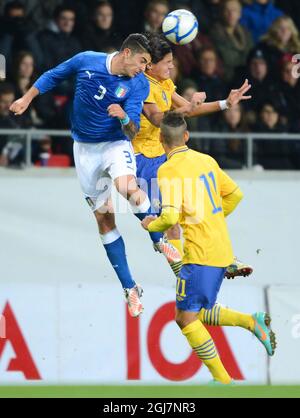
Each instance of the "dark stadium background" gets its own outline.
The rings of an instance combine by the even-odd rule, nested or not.
[[[300,145],[300,0],[229,0],[236,10],[232,14],[226,8],[228,0],[116,0],[106,1],[84,0],[0,0],[0,79],[2,75],[1,55],[6,58],[6,78],[0,81],[0,315],[7,315],[7,322],[19,331],[14,334],[10,329],[7,341],[0,336],[0,397],[174,397],[299,397],[299,386],[275,386],[280,385],[299,385],[300,295],[298,267],[300,226],[297,215],[300,209],[299,186]],[[173,301],[175,282],[171,281],[169,269],[153,251],[140,226],[130,213],[118,214],[118,225],[124,236],[129,259],[135,273],[145,286],[145,311],[138,325],[132,328],[138,340],[137,361],[142,363],[140,380],[127,378],[126,367],[132,366],[127,342],[132,330],[126,322],[126,307],[116,280],[101,248],[94,222],[81,195],[73,166],[72,141],[69,134],[69,122],[74,80],[69,80],[50,93],[37,98],[23,116],[17,118],[9,112],[10,104],[22,95],[43,72],[83,50],[112,52],[118,49],[123,39],[132,32],[160,31],[163,18],[170,11],[180,8],[190,9],[199,21],[199,35],[190,45],[173,47],[175,67],[172,76],[179,93],[189,99],[195,91],[206,91],[208,101],[225,99],[231,89],[238,88],[247,77],[252,85],[253,99],[233,109],[206,117],[189,119],[188,123],[192,136],[189,147],[211,154],[239,183],[246,196],[237,213],[228,220],[237,255],[254,266],[254,276],[224,283],[226,303],[233,299],[235,308],[253,307],[271,311],[279,343],[276,355],[270,362],[254,339],[242,330],[227,330],[225,335],[241,369],[250,383],[265,385],[224,388],[199,386],[209,380],[196,371],[192,381],[174,382],[158,374],[148,353],[148,327],[158,311],[164,317],[162,309]],[[174,354],[179,333],[172,332],[172,316],[160,345],[169,354]],[[41,381],[32,382],[23,371],[28,365],[23,339],[41,375]],[[182,352],[169,359],[175,369],[184,356]],[[114,306],[112,314],[104,310],[109,304]],[[107,323],[110,314],[113,322]]]
[[[92,50],[108,52],[118,49],[122,41],[130,32],[159,31],[166,12],[179,8],[188,8],[198,17],[200,31],[196,39],[189,45],[174,47],[175,67],[172,76],[180,94],[188,98],[196,91],[206,91],[208,102],[226,98],[230,89],[239,87],[245,78],[249,78],[252,85],[253,100],[230,111],[189,120],[189,130],[202,132],[282,134],[282,140],[254,141],[253,166],[266,169],[295,170],[300,169],[300,142],[290,140],[285,133],[300,133],[300,85],[296,54],[300,53],[300,2],[295,0],[259,1],[242,1],[241,20],[231,13],[226,12],[226,1],[218,0],[155,0],[147,2],[128,0],[97,1],[93,0],[50,0],[46,1],[32,0],[16,1],[0,0],[0,53],[6,57],[7,67],[7,79],[0,84],[0,128],[69,129],[69,114],[73,91],[73,81],[65,82],[54,91],[38,98],[24,116],[15,119],[8,111],[8,105],[13,99],[21,96],[41,73],[83,50]],[[197,150],[211,153],[224,168],[241,169],[246,165],[246,141],[230,136],[225,139],[193,139],[189,145]],[[33,142],[31,161],[37,165],[73,166],[72,142],[66,138],[43,135]],[[24,161],[24,149],[21,138],[0,136],[0,166],[22,166]]]

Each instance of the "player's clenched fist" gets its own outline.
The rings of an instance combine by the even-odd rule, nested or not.
[[[193,94],[191,102],[194,106],[198,106],[205,102],[206,98],[207,97],[205,92],[197,92]]]
[[[116,118],[122,119],[126,118],[126,114],[125,112],[120,105],[116,104],[111,104],[107,109],[109,116],[114,117],[118,117]]]
[[[17,100],[10,106],[10,111],[14,113],[16,115],[22,115],[27,109],[30,103],[31,102],[29,102],[23,98],[21,98]]]

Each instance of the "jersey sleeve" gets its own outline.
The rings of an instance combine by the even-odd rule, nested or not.
[[[183,199],[183,182],[181,177],[177,175],[175,171],[164,165],[159,168],[158,173],[158,182],[162,198],[162,208],[172,207],[180,211],[182,207]]]
[[[144,101],[148,97],[150,88],[148,80],[145,77],[144,80],[139,80],[134,90],[130,95],[126,101],[124,105],[124,109],[129,117],[135,124],[139,130],[140,126],[140,119],[142,112]]]
[[[79,70],[82,60],[83,53],[78,54],[54,68],[46,72],[34,83],[34,87],[36,87],[39,91],[41,95],[53,89],[64,80],[70,77],[76,73]]]
[[[155,89],[153,85],[153,83],[152,85],[150,81],[149,84],[149,92],[148,96],[145,100],[145,103],[154,104],[156,104],[155,95]]]
[[[219,175],[220,185],[221,197],[225,197],[230,194],[234,192],[237,188],[238,190],[238,185],[221,169],[219,169]]]
[[[169,79],[169,88],[172,95],[174,92],[176,92],[177,87],[175,85],[171,79]]]

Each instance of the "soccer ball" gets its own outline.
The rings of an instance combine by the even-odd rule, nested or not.
[[[168,14],[165,18],[162,25],[162,30],[166,38],[171,42],[177,45],[184,45],[192,41],[196,36],[198,32],[198,22],[195,16],[190,11],[183,9],[178,9]]]

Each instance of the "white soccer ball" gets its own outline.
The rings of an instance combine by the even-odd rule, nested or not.
[[[192,41],[196,36],[198,32],[198,22],[195,16],[190,11],[183,9],[178,9],[168,14],[165,18],[162,25],[162,30],[166,38],[171,42],[177,45],[184,45]]]

